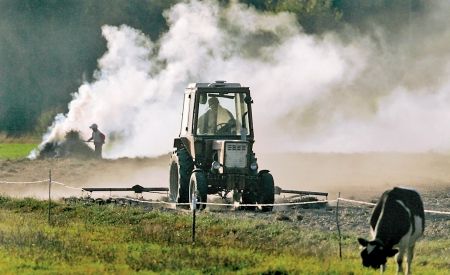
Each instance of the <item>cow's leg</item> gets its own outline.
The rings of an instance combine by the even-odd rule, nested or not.
[[[404,249],[400,249],[398,253],[395,255],[395,259],[397,264],[397,274],[399,273],[403,273],[403,268],[402,264],[403,264],[404,251],[405,251]]]
[[[414,244],[409,247],[408,246],[407,256],[407,260],[406,258],[407,263],[406,268],[406,275],[412,274],[411,269],[411,263],[413,259],[414,255],[414,252],[415,244]]]
[[[380,266],[380,272],[381,274],[385,272],[384,271],[386,270],[386,264],[384,264]]]

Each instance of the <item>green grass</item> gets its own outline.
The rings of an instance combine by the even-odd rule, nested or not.
[[[197,238],[195,245],[191,243],[191,218],[190,213],[156,210],[147,213],[139,208],[127,208],[109,205],[105,206],[65,205],[57,202],[52,205],[52,226],[47,224],[47,202],[30,199],[14,199],[0,196],[0,273],[41,274],[67,273],[74,274],[132,274],[136,273],[153,274],[254,274],[379,274],[379,271],[364,269],[360,262],[356,236],[344,235],[343,242],[343,260],[337,257],[338,246],[336,233],[299,229],[294,223],[276,221],[268,214],[266,219],[255,219],[238,216],[203,212],[198,215]],[[413,271],[417,274],[445,274],[449,267],[445,251],[450,245],[450,239],[419,242],[416,248],[419,252],[413,264]],[[394,273],[394,262],[390,260],[387,273]]]
[[[0,159],[17,159],[26,158],[33,149],[37,148],[38,144],[32,143],[0,143]]]

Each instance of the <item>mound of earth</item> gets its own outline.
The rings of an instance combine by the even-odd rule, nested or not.
[[[93,150],[81,139],[78,131],[73,130],[66,133],[64,140],[60,141],[47,142],[39,152],[38,159],[53,158],[57,157],[60,158],[62,157],[67,158],[95,158],[95,154]]]

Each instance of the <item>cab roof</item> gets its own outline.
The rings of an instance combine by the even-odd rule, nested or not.
[[[241,84],[239,83],[228,83],[225,81],[216,81],[212,83],[190,83],[188,86],[188,88],[199,88],[197,87],[204,88],[212,88],[216,87],[218,88],[223,87],[227,87],[236,88],[241,87]]]

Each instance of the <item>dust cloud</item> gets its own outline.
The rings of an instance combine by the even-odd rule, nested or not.
[[[258,160],[260,167],[270,170],[274,177],[276,185],[286,189],[327,192],[329,199],[335,199],[340,191],[342,197],[367,200],[372,199],[377,199],[383,191],[397,186],[401,186],[415,189],[420,192],[434,190],[449,190],[450,174],[450,159],[448,155],[432,153],[391,153],[383,152],[381,153],[266,153],[260,154]]]
[[[251,88],[254,100],[255,148],[262,169],[271,169],[279,186],[322,191],[344,189],[354,192],[375,187],[386,188],[394,184],[429,186],[448,182],[446,155],[450,149],[450,81],[448,77],[450,71],[449,18],[450,4],[445,1],[431,2],[423,13],[410,15],[408,24],[388,30],[375,25],[372,32],[363,33],[349,27],[340,32],[310,35],[304,33],[291,13],[262,13],[236,2],[225,8],[220,8],[216,1],[199,1],[193,0],[178,4],[164,13],[170,28],[158,41],[153,41],[140,31],[127,26],[103,26],[102,33],[107,42],[108,50],[98,61],[98,68],[91,83],[84,83],[74,95],[67,114],[59,114],[42,142],[61,140],[67,130],[76,129],[86,138],[90,135],[88,127],[94,121],[108,137],[104,152],[106,158],[114,159],[122,157],[152,157],[165,154],[171,150],[173,138],[178,135],[184,88],[191,82],[210,82],[218,80],[241,83]],[[157,172],[160,179],[168,180],[161,170]]]
[[[178,133],[184,87],[191,82],[211,82],[215,80],[237,81],[252,89],[254,100],[256,149],[265,152],[374,152],[392,151],[401,152],[448,151],[450,147],[450,92],[450,82],[448,78],[450,49],[446,44],[450,35],[447,16],[450,5],[444,1],[434,2],[424,14],[410,16],[406,29],[398,29],[394,34],[386,35],[387,30],[375,27],[373,34],[363,34],[349,28],[339,33],[328,33],[318,36],[304,34],[293,15],[286,13],[273,14],[260,12],[236,2],[225,8],[220,8],[216,1],[200,1],[192,0],[177,5],[164,13],[170,28],[158,41],[153,41],[140,31],[127,26],[103,26],[102,33],[107,42],[108,50],[99,60],[93,83],[84,83],[74,95],[67,114],[58,115],[42,142],[61,140],[65,132],[72,129],[80,130],[85,137],[89,136],[89,125],[95,121],[108,136],[108,143],[103,152],[106,158],[153,156],[161,155],[171,150],[172,140]]]

